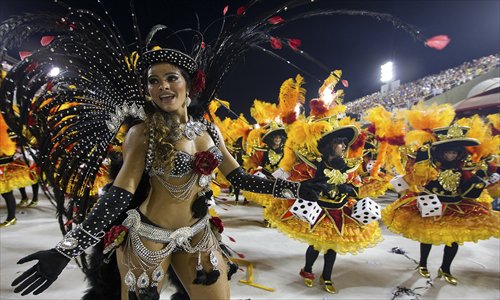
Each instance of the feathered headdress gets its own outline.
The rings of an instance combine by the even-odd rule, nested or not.
[[[406,135],[406,145],[416,149],[426,143],[436,141],[436,138],[432,131],[435,128],[449,126],[455,117],[455,112],[453,108],[450,104],[446,104],[436,105],[438,104],[427,105],[420,101],[419,103],[410,109],[411,110],[402,111],[400,117],[406,119],[411,127],[409,132]]]
[[[298,110],[300,105],[304,104],[306,90],[302,86],[304,83],[304,78],[298,74],[295,79],[291,78],[287,79],[281,86],[280,90],[278,107],[279,115],[284,125],[291,124],[297,119],[299,112]]]
[[[343,100],[344,93],[342,89],[336,90],[334,89],[340,79],[342,74],[342,70],[336,70],[331,72],[329,76],[324,81],[318,92],[319,98],[312,99],[309,104],[310,108],[310,115],[318,118],[322,118],[334,115],[340,115],[346,112],[346,106],[342,104]]]
[[[376,106],[366,112],[366,116],[364,118],[371,123],[375,130],[374,133],[379,145],[377,159],[371,171],[371,176],[376,177],[381,167],[385,165],[388,170],[395,166],[397,172],[400,174],[404,174],[404,169],[402,165],[401,156],[399,151],[399,147],[405,145],[405,135],[406,127],[403,120],[394,116],[389,112],[385,110],[382,106]]]
[[[500,139],[499,135],[492,136],[492,127],[486,126],[485,122],[477,115],[471,116],[473,117],[460,119],[456,122],[458,125],[470,127],[465,136],[468,138],[473,138],[479,141],[481,145],[474,146],[470,146],[466,147],[468,152],[471,153],[472,161],[476,162],[493,154],[497,154],[499,151]]]

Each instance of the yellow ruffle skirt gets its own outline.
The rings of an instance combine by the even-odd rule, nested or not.
[[[465,242],[475,242],[493,237],[500,237],[500,212],[492,210],[488,204],[470,199],[465,199],[455,204],[447,203],[443,203],[442,214],[440,217],[422,217],[417,207],[415,195],[407,195],[395,201],[382,210],[382,220],[390,231],[402,235],[407,238],[428,244],[439,245],[445,244],[449,246],[453,243],[457,243],[461,245]]]
[[[375,199],[385,194],[388,189],[392,186],[389,181],[389,175],[379,179],[370,177],[363,180],[363,184],[359,187],[359,198],[363,198],[368,197]]]
[[[0,165],[0,193],[6,193],[16,189],[22,188],[37,183],[38,179],[34,170],[30,170],[29,166],[24,163],[18,161],[14,161],[9,163]]]
[[[362,225],[350,217],[350,208],[356,201],[351,201],[342,209],[337,210],[339,222],[335,222],[331,214],[325,208],[323,214],[313,227],[309,223],[294,216],[290,216],[289,210],[293,204],[295,200],[283,200],[275,199],[265,211],[265,217],[271,224],[271,225],[290,237],[314,246],[315,249],[323,253],[330,249],[340,254],[350,253],[355,254],[362,252],[363,249],[374,246],[382,240],[382,237],[378,222],[373,222],[367,225]]]
[[[247,200],[255,203],[264,207],[266,207],[270,206],[271,202],[276,200],[270,195],[266,194],[262,194],[245,191],[242,191],[242,193],[243,197]]]

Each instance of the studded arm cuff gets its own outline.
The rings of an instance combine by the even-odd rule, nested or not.
[[[236,188],[256,193],[267,194],[273,195],[273,197],[287,199],[294,198],[298,198],[300,183],[293,182],[281,179],[273,180],[268,179],[246,173],[241,167],[239,167],[229,173],[226,177],[231,184]]]
[[[106,231],[111,224],[128,206],[133,196],[133,194],[123,189],[112,186],[105,195],[100,198],[98,202],[83,222],[75,228],[68,232],[65,236],[55,247],[58,252],[67,257],[70,258],[80,255],[88,248],[98,243],[104,235]]]

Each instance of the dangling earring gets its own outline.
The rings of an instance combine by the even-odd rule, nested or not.
[[[189,93],[187,93],[186,96],[185,104],[188,108],[191,103],[191,98],[189,97]]]

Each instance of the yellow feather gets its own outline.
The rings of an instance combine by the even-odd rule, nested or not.
[[[256,99],[255,99],[253,104],[250,110],[251,115],[259,125],[263,125],[267,124],[272,121],[275,120],[278,115],[278,109],[276,105],[277,104],[273,104]]]
[[[298,103],[303,104],[305,100],[305,96],[306,90],[301,86],[305,83],[303,78],[301,75],[297,75],[295,79],[290,78],[283,82],[280,89],[279,100],[278,108],[280,116],[283,117],[296,110],[295,109]]]
[[[500,114],[498,113],[496,114],[491,114],[487,116],[487,118],[489,122],[495,129],[500,131]]]
[[[453,108],[450,104],[440,104],[442,105],[433,104],[429,106],[424,105],[423,101],[419,103],[413,107],[409,110],[405,111],[405,117],[413,129],[424,130],[431,130],[435,128],[449,126],[453,120],[455,116],[455,112]]]
[[[479,146],[471,147],[467,147],[468,152],[472,154],[472,160],[476,162],[483,158],[493,154],[498,153],[498,145],[499,147],[500,136],[493,136],[492,134],[491,127],[486,126],[485,122],[477,115],[475,115],[469,118],[463,118],[458,120],[457,124],[470,127],[466,135],[468,137],[477,139],[481,143]]]
[[[8,127],[4,119],[2,114],[0,114],[0,155],[10,156],[14,155],[14,154],[16,150],[16,143],[11,140],[8,133]]]

